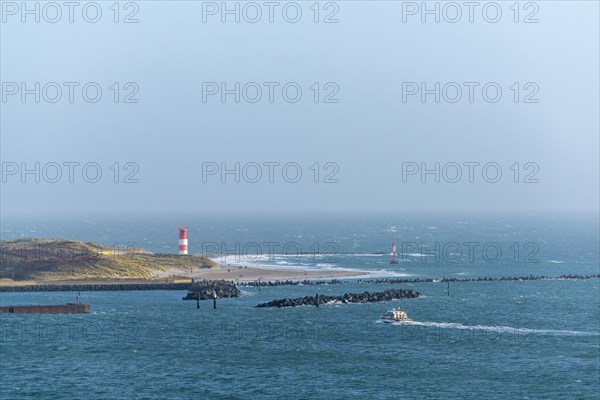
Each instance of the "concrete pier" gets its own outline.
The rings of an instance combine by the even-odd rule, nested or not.
[[[90,312],[90,304],[66,304],[64,305],[44,305],[0,306],[0,313],[29,314],[65,314],[88,313]]]

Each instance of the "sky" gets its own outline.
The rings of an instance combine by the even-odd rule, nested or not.
[[[423,12],[422,2],[379,1],[215,2],[178,1],[98,2],[82,2],[72,10],[62,3],[27,2],[30,13],[22,9],[23,2],[1,2],[0,43],[1,214],[74,214],[352,212],[380,213],[405,212],[579,211],[599,213],[599,5],[592,1],[556,1],[479,3],[473,10],[459,3],[427,2],[432,13]]]

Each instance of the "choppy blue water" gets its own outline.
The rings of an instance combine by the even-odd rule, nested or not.
[[[197,310],[194,302],[184,302],[180,291],[132,292],[84,292],[83,300],[92,304],[91,315],[1,315],[0,392],[5,399],[124,398],[254,398],[259,399],[300,398],[598,398],[600,366],[600,281],[594,279],[582,281],[536,281],[452,283],[449,297],[443,283],[389,285],[367,284],[257,288],[242,288],[242,298],[220,300],[216,311],[208,301]],[[414,277],[471,277],[480,276],[588,274],[598,273],[598,217],[495,217],[475,219],[464,216],[444,217],[376,217],[330,217],[248,218],[141,219],[35,220],[2,219],[2,238],[53,236],[96,241],[106,244],[133,242],[152,251],[176,252],[178,226],[185,224],[190,228],[190,252],[202,253],[201,243],[226,242],[229,248],[254,242],[295,243],[303,247],[334,242],[339,246],[335,254],[319,254],[316,260],[293,253],[243,259],[242,263],[303,268],[340,268],[361,269],[383,275],[399,274]],[[254,305],[271,299],[309,295],[385,290],[392,287],[413,288],[425,295],[421,298],[383,304],[345,304],[287,309],[257,309]],[[481,243],[497,243],[505,257],[487,259],[476,252],[473,261],[451,249],[437,258],[435,251],[423,257],[408,249],[397,265],[389,265],[390,240],[400,243]],[[0,304],[63,303],[72,300],[72,293],[1,294]],[[399,304],[415,322],[409,325],[388,325],[377,322],[380,314]],[[516,243],[522,248],[526,243],[537,243],[536,262],[524,262],[522,250],[516,258],[510,246]]]

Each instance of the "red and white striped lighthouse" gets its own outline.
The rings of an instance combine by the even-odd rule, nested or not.
[[[186,227],[184,228],[179,228],[179,254],[182,255],[187,255],[188,253],[188,228]]]

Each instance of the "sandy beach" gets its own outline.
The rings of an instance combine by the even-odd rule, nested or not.
[[[171,276],[182,277],[188,277],[196,279],[200,279],[215,280],[220,279],[244,282],[245,281],[254,281],[260,279],[264,281],[306,279],[317,279],[336,278],[360,276],[365,275],[365,272],[353,270],[314,270],[261,268],[232,265],[223,265],[219,268],[203,269],[196,270],[191,273],[188,271],[184,273],[180,270],[175,270],[159,274],[158,278],[167,278]]]
[[[155,277],[147,279],[135,278],[105,279],[91,279],[74,277],[68,280],[52,281],[33,280],[27,281],[14,281],[7,279],[0,280],[0,286],[17,286],[43,284],[75,284],[124,283],[141,284],[146,283],[183,282],[189,281],[193,278],[197,280],[229,280],[237,282],[255,281],[259,279],[266,281],[316,279],[328,279],[349,277],[364,276],[366,272],[347,270],[311,270],[289,269],[279,269],[224,265],[218,268],[197,269],[192,272],[175,269],[164,272],[157,273]]]

